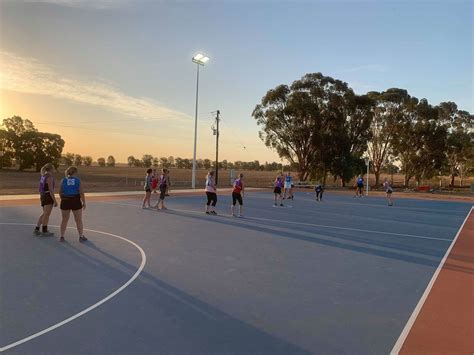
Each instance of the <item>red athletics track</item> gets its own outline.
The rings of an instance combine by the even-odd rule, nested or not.
[[[394,348],[392,353],[409,354],[474,354],[474,214],[472,208],[462,227],[446,260],[434,282],[433,286],[429,292],[424,304],[421,304],[424,296],[417,307],[421,306],[421,310],[416,317],[417,309],[413,314]]]

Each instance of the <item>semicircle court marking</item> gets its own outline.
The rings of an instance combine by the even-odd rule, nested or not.
[[[0,352],[6,351],[24,343],[34,339],[68,323],[82,316],[103,304],[114,297],[128,287],[140,274],[144,268],[146,263],[146,255],[143,249],[136,243],[124,237],[115,234],[91,229],[84,228],[84,231],[92,232],[109,236],[125,241],[138,249],[141,255],[141,263],[138,269],[132,277],[124,284],[119,288],[107,296],[96,303],[62,321],[29,336],[4,346],[0,348]],[[18,223],[0,222],[0,225],[32,226],[35,226],[35,224]],[[55,227],[59,228],[59,226],[52,225],[49,227]],[[68,227],[68,229],[76,229],[73,227]]]

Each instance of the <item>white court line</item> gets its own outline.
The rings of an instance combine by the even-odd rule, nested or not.
[[[408,335],[420,312],[437,278],[447,259],[459,236],[474,207],[471,207],[471,209],[468,213],[451,244],[445,254],[432,277],[419,301],[406,324],[393,348],[390,353],[392,355],[398,355]]]
[[[114,234],[91,229],[83,229],[86,231],[93,232],[109,236],[123,240],[131,244],[138,249],[141,255],[141,263],[138,269],[132,277],[123,285],[118,289],[103,299],[89,307],[74,315],[56,324],[36,333],[10,344],[4,346],[0,348],[0,352],[8,350],[38,337],[66,324],[80,317],[98,307],[109,300],[114,297],[126,288],[137,278],[144,268],[146,263],[146,255],[143,249],[139,245],[128,239]],[[0,222],[0,225],[34,226],[36,224],[14,223],[6,223]],[[73,227],[68,227],[68,229],[76,229]],[[60,227],[51,225],[50,227]]]
[[[368,233],[382,234],[395,236],[399,237],[403,237],[419,239],[435,240],[440,241],[449,242],[453,241],[451,239],[431,237],[425,236],[408,234],[388,232],[361,229],[344,227],[333,226],[317,224],[291,221],[271,219],[267,218],[250,217],[246,217],[242,220],[259,220],[266,221],[283,223],[288,224],[311,226],[322,228],[344,230],[361,232]],[[97,203],[120,205],[127,206],[140,207],[139,205],[122,203],[106,202],[99,202]],[[189,213],[200,214],[204,214],[201,212],[191,210],[173,209],[168,209],[171,211],[177,211]],[[219,216],[226,217],[230,217],[230,215],[224,215],[220,214]]]

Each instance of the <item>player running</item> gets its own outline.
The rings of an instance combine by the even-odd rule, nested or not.
[[[240,173],[238,178],[233,182],[232,200],[231,213],[233,217],[236,217],[235,213],[235,206],[238,200],[239,204],[239,213],[238,217],[242,218],[243,216],[243,206],[244,184],[243,180],[244,174]]]

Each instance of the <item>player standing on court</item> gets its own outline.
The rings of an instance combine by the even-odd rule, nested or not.
[[[209,171],[206,178],[206,182],[205,191],[207,198],[207,202],[205,212],[206,214],[210,214],[217,215],[215,211],[215,207],[217,202],[216,186],[214,176],[214,171]]]
[[[162,169],[162,173],[159,178],[158,184],[159,186],[160,194],[158,202],[155,207],[158,210],[161,203],[161,210],[165,210],[168,209],[164,206],[164,202],[167,186],[167,182],[166,175],[167,169]]]
[[[57,206],[57,202],[54,193],[55,184],[54,177],[52,173],[53,169],[53,165],[50,163],[46,163],[41,169],[41,174],[39,186],[40,200],[43,211],[39,218],[36,226],[34,232],[35,235],[49,236],[54,234],[48,230],[48,224],[49,218],[53,208]],[[42,225],[42,231],[39,230]]]
[[[144,184],[145,196],[143,200],[142,209],[146,209],[146,203],[148,208],[152,207],[150,202],[152,187],[154,178],[152,173],[152,169],[148,168],[146,172],[145,180]]]
[[[324,188],[322,184],[321,183],[317,183],[315,186],[316,200],[320,202],[321,200],[322,202],[323,191],[324,193]]]
[[[65,178],[62,179],[60,186],[60,196],[61,200],[60,207],[62,214],[62,218],[60,230],[61,235],[60,238],[60,242],[64,242],[64,236],[70,215],[71,210],[72,211],[75,221],[78,233],[79,233],[79,241],[84,242],[88,240],[83,234],[82,210],[86,208],[85,197],[81,181],[78,177],[75,176],[78,170],[75,166],[70,166],[65,172]]]
[[[232,200],[231,213],[234,218],[235,216],[235,212],[234,214],[235,207],[237,200],[239,203],[239,216],[237,217],[243,217],[243,203],[244,185],[243,178],[244,174],[240,173],[238,178],[234,181],[232,195]]]
[[[293,200],[294,198],[292,190],[293,184],[293,179],[290,172],[287,172],[285,179],[284,188],[284,195],[283,199],[287,198],[287,199],[291,199]],[[288,193],[288,198],[287,196],[287,191]]]
[[[393,189],[390,182],[389,182],[387,178],[385,178],[385,180],[383,184],[384,189],[386,193],[387,203],[388,201],[388,206],[393,206],[392,196],[393,190]]]
[[[274,206],[277,206],[278,204],[283,207],[282,198],[283,178],[281,174],[280,173],[276,178],[274,182]]]
[[[359,198],[363,197],[363,194],[364,180],[361,175],[359,175],[356,181],[356,193],[354,197],[354,198],[359,197]]]

